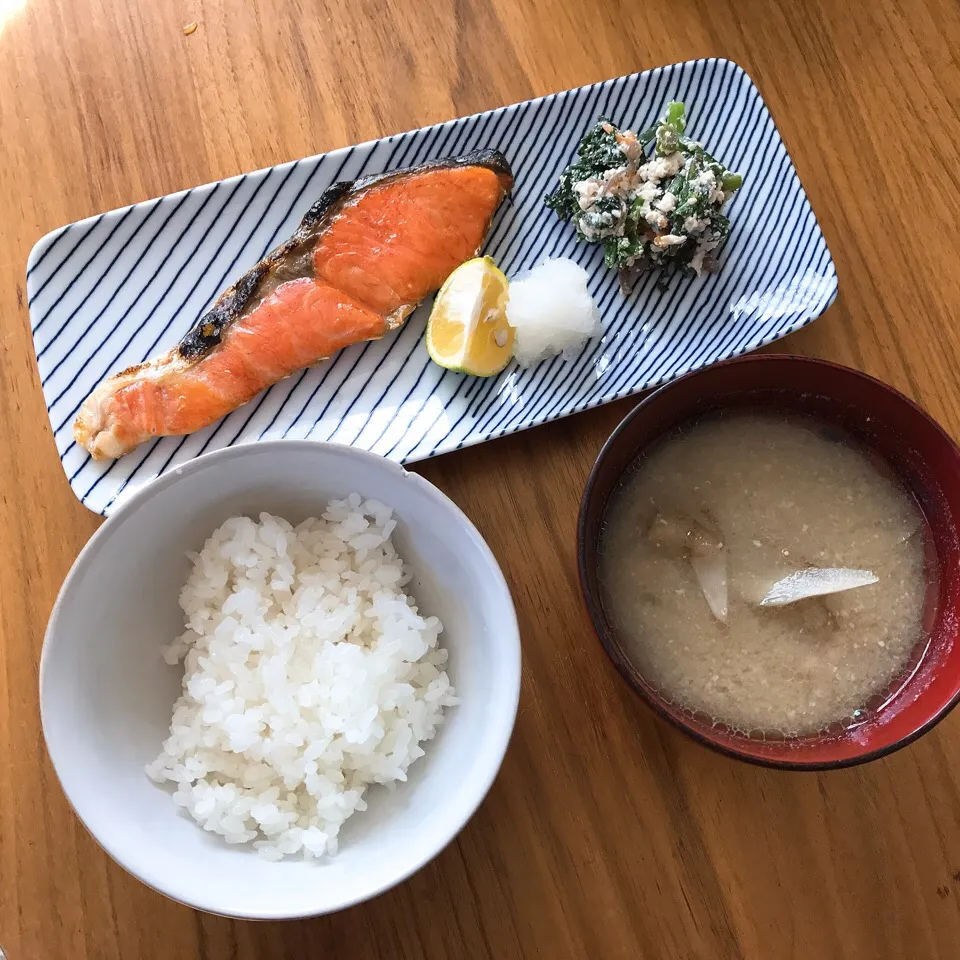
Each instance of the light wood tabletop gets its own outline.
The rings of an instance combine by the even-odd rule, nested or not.
[[[624,402],[417,466],[464,509],[492,545],[515,595],[524,643],[524,686],[514,738],[491,794],[457,840],[414,878],[368,904],[310,921],[255,924],[203,915],[162,898],[114,865],[74,818],[45,755],[37,707],[38,664],[45,621],[71,562],[101,521],[74,499],[58,462],[31,347],[24,277],[28,250],[45,231],[104,210],[271,164],[670,62],[719,55],[745,66],[769,104],[828,240],[840,279],[840,298],[823,318],[779,348],[829,358],[882,377],[925,406],[954,436],[960,436],[960,9],[955,0],[444,0],[269,3],[253,0],[0,0],[0,609],[0,944],[11,960],[302,958],[520,958],[954,960],[960,953],[960,713],[897,755],[856,769],[805,775],[754,768],[708,752],[656,718],[620,680],[591,631],[575,581],[575,518],[585,479],[601,444],[632,403]]]

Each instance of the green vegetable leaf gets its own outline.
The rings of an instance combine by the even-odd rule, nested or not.
[[[579,146],[577,159],[561,174],[558,186],[544,198],[544,203],[564,220],[569,220],[580,212],[579,200],[574,189],[576,183],[601,175],[607,171],[623,164],[626,159],[616,139],[617,129],[605,118],[601,117],[596,124],[583,138]]]

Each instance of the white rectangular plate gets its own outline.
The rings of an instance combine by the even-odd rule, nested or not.
[[[313,438],[357,445],[408,463],[530,427],[638,392],[708,364],[745,353],[816,320],[836,297],[837,281],[830,253],[769,112],[748,75],[730,61],[709,59],[660,68],[255,172],[117,210],[61,228],[38,241],[28,260],[28,292],[34,343],[46,402],[64,470],[75,493],[91,510],[106,514],[138,487],[205,451],[265,438]],[[332,183],[486,147],[501,149],[517,176],[511,201],[502,206],[485,249],[509,276],[530,268],[545,256],[569,256],[586,267],[605,333],[572,358],[557,358],[525,371],[511,366],[496,378],[480,380],[442,370],[428,360],[422,336],[429,303],[416,312],[399,333],[353,348],[277,384],[219,422],[193,435],[160,439],[114,462],[96,463],[72,440],[72,423],[82,401],[102,378],[175,345],[225,288],[293,232],[307,208]],[[686,102],[690,134],[745,179],[728,208],[733,227],[716,275],[693,280],[675,276],[664,291],[648,275],[628,298],[620,293],[615,272],[604,269],[601,249],[576,243],[574,231],[541,203],[599,115],[637,131],[652,124],[671,98]]]

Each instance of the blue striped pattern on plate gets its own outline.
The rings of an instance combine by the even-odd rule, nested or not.
[[[107,514],[126,494],[205,451],[264,438],[313,438],[357,445],[408,463],[530,427],[634,393],[709,363],[737,356],[797,329],[819,316],[836,297],[837,280],[828,248],[765,104],[747,75],[730,61],[710,59],[678,64],[562,93],[226,180],[97,216],[53,232],[36,244],[28,263],[28,289],[33,335],[44,394],[64,470],[79,499],[94,511]],[[232,281],[293,232],[304,212],[326,187],[338,180],[414,164],[483,147],[504,151],[517,174],[513,198],[499,212],[486,250],[510,276],[548,256],[570,256],[587,269],[606,332],[572,359],[557,358],[526,371],[511,366],[498,377],[480,381],[444,370],[430,363],[421,339],[428,307],[421,308],[398,334],[344,350],[330,360],[277,384],[215,425],[187,437],[163,438],[114,462],[94,463],[72,440],[72,423],[81,402],[102,378],[174,345]],[[670,99],[686,101],[691,134],[746,179],[730,206],[733,230],[721,258],[721,273],[696,280],[674,278],[664,292],[647,276],[626,299],[597,248],[577,244],[573,229],[544,208],[541,201],[599,114],[638,131],[653,122]]]

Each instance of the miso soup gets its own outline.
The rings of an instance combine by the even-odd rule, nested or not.
[[[604,605],[626,651],[646,679],[671,701],[741,731],[796,736],[856,722],[906,668],[923,639],[924,601],[937,573],[927,561],[929,532],[918,506],[903,486],[862,447],[806,418],[734,412],[694,422],[663,441],[625,474],[606,511],[600,545],[600,576]],[[761,604],[767,590],[783,577],[812,568],[870,571],[878,582],[773,608]]]

